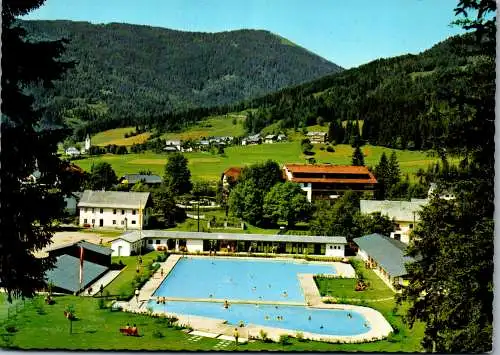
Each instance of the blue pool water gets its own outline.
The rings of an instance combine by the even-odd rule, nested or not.
[[[251,260],[216,258],[182,258],[155,292],[153,296],[193,298],[200,298],[233,299],[255,301],[285,301],[304,302],[304,297],[298,279],[297,273],[328,274],[333,274],[337,272],[333,266],[287,261],[257,260]]]
[[[197,302],[167,301],[165,307],[152,300],[147,304],[159,313],[164,311],[173,313],[206,317],[227,320],[228,324],[237,326],[241,320],[246,324],[252,324],[320,334],[339,335],[357,335],[367,332],[371,329],[368,323],[365,327],[366,319],[358,312],[330,309],[313,309],[302,306],[287,306],[261,305],[257,306],[253,304],[231,304],[228,309],[224,308],[222,303],[208,302]],[[281,316],[284,320],[277,320],[276,316]],[[349,312],[352,317],[348,316]]]

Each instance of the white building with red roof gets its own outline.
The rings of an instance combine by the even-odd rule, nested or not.
[[[310,165],[306,164],[285,164],[283,167],[285,180],[298,183],[307,194],[307,198],[310,202],[314,199],[334,199],[338,197],[348,190],[373,193],[376,187],[377,181],[373,174],[365,166],[349,166],[341,165],[319,164]]]

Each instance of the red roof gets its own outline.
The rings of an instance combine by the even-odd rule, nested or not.
[[[358,183],[363,184],[370,183],[375,184],[377,181],[373,174],[369,171],[367,167],[363,166],[332,165],[328,164],[316,164],[312,165],[300,164],[285,164],[283,169],[286,169],[292,173],[292,177],[291,181],[296,182],[306,182],[329,183]],[[356,175],[362,174],[369,176],[365,179],[357,177],[352,179],[344,177],[340,178],[332,177],[324,177],[319,174],[340,174],[347,175],[351,174]],[[318,174],[318,177],[293,177],[293,173],[301,173]]]
[[[224,171],[223,175],[227,177],[232,177],[235,181],[239,177],[243,168],[239,167],[230,167]]]

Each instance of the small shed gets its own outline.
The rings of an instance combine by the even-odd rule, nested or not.
[[[54,247],[47,249],[49,256],[58,256],[67,255],[75,257],[79,259],[80,257],[80,248],[83,247],[84,251],[83,256],[83,260],[94,263],[108,267],[111,265],[111,259],[112,249],[88,242],[84,240],[79,240],[81,241],[64,244]]]
[[[70,293],[77,293],[83,290],[107,272],[109,268],[108,267],[87,261],[84,261],[83,266],[82,284],[80,286],[80,259],[66,254],[57,257],[57,260],[54,267],[45,273],[45,279],[49,282],[53,284],[53,292]]]
[[[141,252],[141,248],[145,248],[145,241],[142,237],[142,232],[135,233],[129,232],[111,241],[112,256],[128,256],[135,255]]]

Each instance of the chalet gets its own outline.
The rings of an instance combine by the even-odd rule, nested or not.
[[[208,148],[210,145],[210,141],[208,140],[200,140],[200,143],[199,141],[200,148]]]
[[[163,148],[164,151],[168,153],[178,152],[179,150],[178,151],[177,147],[173,146],[167,146]]]
[[[277,141],[280,142],[288,141],[287,140],[287,136],[283,134],[279,134],[277,137]]]
[[[212,249],[221,252],[238,252],[299,254],[320,255],[343,257],[347,241],[345,237],[339,236],[313,236],[254,234],[190,232],[174,232],[159,230],[146,230],[129,232],[112,241],[110,246],[113,250],[113,256],[127,256],[136,253],[142,248],[149,250],[163,250],[195,252],[207,252]]]
[[[377,181],[371,172],[365,166],[347,166],[323,164],[312,165],[300,164],[285,164],[283,167],[284,176],[286,180],[300,184],[301,188],[307,195],[308,201],[319,199],[335,199],[348,190],[373,193],[376,187]]]
[[[266,136],[265,135],[264,142],[264,143],[269,144],[275,143],[277,140],[277,136],[273,134],[271,134]]]
[[[166,146],[163,150],[170,151],[170,149],[167,149],[165,148],[174,147],[176,151],[181,151],[181,141],[179,140],[167,140],[165,144],[166,144]]]
[[[410,240],[410,234],[420,220],[419,213],[422,207],[428,203],[428,199],[415,199],[411,201],[395,201],[385,200],[381,201],[373,200],[360,200],[360,212],[366,214],[379,213],[388,217],[394,221],[395,225],[395,230],[391,233],[390,237],[404,243],[408,244]]]
[[[262,139],[259,133],[254,135],[250,136],[243,139],[242,141],[242,145],[262,144]]]
[[[310,141],[313,144],[322,143],[326,143],[327,141],[327,133],[325,132],[308,132],[306,136]]]
[[[230,180],[235,181],[238,179],[241,174],[243,168],[239,167],[230,167],[224,171],[221,177],[222,183],[224,188],[226,188],[229,186],[229,182]]]
[[[128,174],[123,176],[119,178],[119,183],[123,185],[133,185],[139,182],[149,186],[158,186],[162,183],[162,179],[160,176],[156,175],[134,174]]]
[[[141,229],[147,224],[149,217],[149,208],[151,204],[150,192],[132,192],[110,191],[97,191],[85,190],[78,205],[80,212],[80,225],[86,227],[101,227],[127,229]]]
[[[65,150],[66,155],[70,156],[71,157],[75,157],[80,156],[81,152],[75,147],[70,147]]]
[[[401,286],[405,286],[409,283],[406,278],[407,272],[405,264],[416,261],[413,257],[405,256],[407,245],[397,240],[376,233],[357,238],[354,238],[354,242],[358,245],[359,249],[357,254],[361,259],[365,261],[366,266],[370,268],[387,284],[392,288],[397,288]]]

